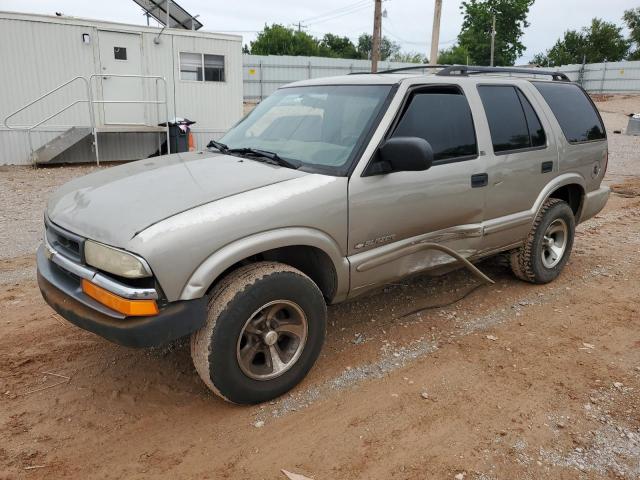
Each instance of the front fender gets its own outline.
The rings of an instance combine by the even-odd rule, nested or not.
[[[180,296],[180,300],[194,299],[202,297],[213,282],[228,268],[242,260],[272,249],[290,246],[309,246],[318,248],[328,255],[334,265],[337,281],[337,287],[334,302],[346,298],[349,288],[349,262],[341,253],[340,248],[336,241],[324,232],[312,228],[296,227],[287,227],[263,232],[237,240],[219,249],[203,261],[192,274],[182,291]]]

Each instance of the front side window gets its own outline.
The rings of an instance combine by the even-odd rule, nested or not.
[[[597,110],[584,91],[577,86],[569,83],[553,82],[532,82],[542,95],[554,114],[568,142],[573,143],[602,140],[606,138],[605,130]]]
[[[419,137],[428,141],[433,149],[434,157],[434,164],[461,159],[469,159],[477,156],[477,146],[474,126],[471,111],[465,96],[456,87],[429,87],[429,88],[412,93],[407,106],[392,136],[397,137]]]
[[[501,153],[537,147],[543,147],[546,143],[546,137],[539,119],[530,103],[518,88],[510,85],[484,85],[477,88],[483,104],[490,130],[494,153]]]
[[[330,86],[291,87],[278,90],[258,105],[252,112],[219,140],[231,149],[250,148],[277,153],[282,158],[300,162],[302,167],[342,176],[348,169],[357,149],[374,124],[391,89],[390,85],[336,85]]]
[[[224,61],[224,56],[218,55],[196,53],[180,52],[179,56],[180,60],[180,77],[182,80],[197,81],[225,82]]]

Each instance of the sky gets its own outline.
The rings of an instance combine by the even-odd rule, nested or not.
[[[249,43],[266,24],[278,23],[294,26],[301,22],[307,32],[318,37],[328,32],[346,36],[356,40],[360,33],[371,32],[373,19],[373,0],[325,0],[321,2],[309,0],[179,0],[180,5],[193,15],[200,15],[198,19],[204,24],[204,30],[237,34],[243,36],[243,43]],[[547,51],[567,29],[577,29],[589,24],[592,18],[596,17],[622,25],[623,10],[639,6],[638,0],[536,0],[529,13],[530,26],[526,29],[522,40],[527,49],[517,63],[526,63],[537,53]],[[147,24],[142,11],[132,0],[108,0],[104,1],[86,0],[0,0],[0,10],[50,14],[60,12],[66,15],[137,24]],[[383,0],[383,7],[387,15],[382,21],[384,35],[401,44],[403,51],[429,54],[434,0]],[[443,0],[440,40],[440,49],[445,48],[454,44],[462,22],[462,16],[459,7],[463,0]]]

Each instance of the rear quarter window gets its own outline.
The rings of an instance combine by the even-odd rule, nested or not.
[[[573,143],[579,143],[606,139],[605,130],[600,117],[595,107],[584,91],[576,85],[566,83],[532,82],[548,104],[556,118],[568,142]]]

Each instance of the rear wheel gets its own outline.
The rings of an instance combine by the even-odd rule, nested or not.
[[[569,258],[573,243],[575,232],[575,220],[573,212],[567,203],[559,199],[551,198],[546,201],[538,213],[531,231],[522,247],[512,252],[511,257],[511,266],[514,273],[518,278],[529,282],[541,284],[554,280],[561,272]]]
[[[295,268],[275,262],[260,262],[239,268],[221,281],[213,290],[209,306],[208,318],[204,327],[192,335],[191,352],[195,367],[205,384],[215,393],[232,402],[243,404],[264,402],[283,394],[301,381],[313,365],[319,354],[324,341],[326,326],[326,305],[319,289],[311,279]]]

